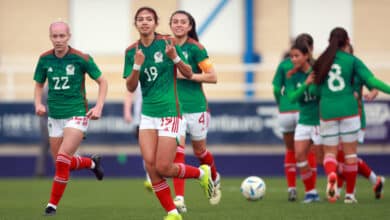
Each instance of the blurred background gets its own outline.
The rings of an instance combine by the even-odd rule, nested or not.
[[[80,154],[104,154],[108,176],[142,176],[142,165],[134,134],[134,125],[125,123],[122,116],[125,85],[122,75],[125,49],[139,37],[133,25],[135,11],[142,6],[151,6],[157,11],[159,18],[158,32],[166,34],[170,33],[168,24],[171,13],[178,9],[185,9],[195,17],[200,41],[207,49],[218,73],[218,84],[204,85],[205,92],[209,100],[212,117],[208,139],[209,147],[216,155],[216,161],[225,175],[283,175],[283,155],[284,149],[276,119],[278,113],[272,94],[272,79],[277,66],[288,49],[293,38],[303,32],[309,33],[314,37],[315,58],[326,48],[330,30],[337,26],[342,26],[348,30],[356,55],[363,60],[378,78],[390,83],[390,29],[390,1],[384,0],[228,0],[169,0],[163,1],[143,0],[0,0],[0,167],[12,167],[12,169],[0,169],[0,177],[37,175],[36,166],[37,158],[41,153],[41,136],[38,117],[34,115],[33,100],[33,73],[40,54],[51,48],[48,29],[50,23],[60,20],[70,23],[72,37],[70,43],[75,48],[91,54],[109,82],[109,90],[103,118],[90,124],[87,138],[80,148]],[[378,173],[390,174],[390,167],[383,166],[390,157],[390,100],[388,95],[380,94],[377,101],[366,103],[367,124],[366,143],[360,147],[360,152]],[[92,104],[97,94],[97,85],[88,79],[86,87],[89,100]],[[52,174],[52,160],[47,158],[42,175]],[[237,164],[245,168],[237,170]],[[190,144],[186,149],[190,155]]]

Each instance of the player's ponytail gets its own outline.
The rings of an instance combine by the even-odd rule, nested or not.
[[[337,51],[345,46],[348,42],[349,37],[345,29],[340,27],[338,27],[334,29],[331,32],[329,40],[329,45],[326,49],[320,56],[314,64],[313,67],[313,71],[316,73],[315,78],[315,83],[318,84],[323,84],[330,70],[337,52]]]

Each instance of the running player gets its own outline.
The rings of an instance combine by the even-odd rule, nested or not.
[[[318,93],[320,96],[320,132],[323,139],[324,151],[324,167],[328,180],[326,192],[329,202],[335,202],[337,198],[336,196],[337,178],[337,162],[336,157],[339,140],[342,143],[345,156],[345,163],[343,169],[343,173],[346,183],[346,193],[344,203],[357,203],[354,193],[357,173],[357,147],[358,133],[360,129],[360,118],[358,112],[358,103],[353,93],[352,79],[356,74],[369,86],[380,90],[390,94],[390,86],[375,78],[370,70],[365,66],[363,62],[354,56],[343,51],[343,48],[349,44],[349,39],[348,34],[345,29],[339,27],[332,30],[329,39],[329,45],[314,64],[313,69],[316,74],[315,82],[318,86]]]
[[[217,76],[213,66],[209,58],[206,49],[198,41],[198,37],[196,31],[196,25],[195,20],[191,14],[182,10],[178,10],[171,15],[170,22],[170,26],[176,40],[176,43],[180,46],[192,69],[193,75],[190,80],[182,77],[177,81],[179,100],[182,106],[184,122],[180,135],[180,144],[177,149],[175,162],[184,163],[184,150],[186,133],[190,133],[194,154],[199,160],[201,164],[206,164],[210,166],[212,178],[216,189],[214,194],[210,197],[210,203],[214,205],[219,203],[221,197],[220,184],[220,177],[217,171],[212,153],[206,147],[206,141],[207,133],[210,117],[207,101],[203,90],[202,83],[217,83]],[[176,206],[181,213],[187,211],[184,201],[184,179],[174,178],[173,182],[176,196],[174,200]]]
[[[198,178],[206,196],[209,199],[214,192],[214,185],[212,181],[210,167],[207,165],[202,165],[198,168],[181,163],[174,163],[177,146],[177,141],[181,124],[181,113],[180,104],[178,100],[176,86],[176,69],[178,69],[184,77],[191,79],[193,75],[191,67],[184,62],[185,58],[182,53],[180,47],[174,45],[174,39],[168,38],[156,33],[155,30],[158,24],[157,14],[154,9],[147,7],[140,7],[135,14],[135,25],[140,35],[140,39],[127,48],[125,56],[125,66],[123,75],[126,80],[127,89],[131,92],[135,91],[139,80],[141,87],[143,102],[139,136],[139,142],[146,169],[151,179],[153,189],[162,206],[167,212],[166,220],[177,220],[182,219],[176,208],[172,198],[170,188],[164,177]]]
[[[55,215],[57,207],[69,180],[71,170],[82,169],[92,169],[98,180],[102,180],[104,174],[100,162],[100,156],[95,156],[91,158],[74,156],[88,128],[89,120],[96,120],[101,117],[103,106],[107,91],[107,81],[90,56],[70,47],[68,44],[71,35],[68,24],[64,22],[55,22],[50,25],[49,32],[49,36],[54,48],[42,54],[39,59],[34,76],[36,82],[34,95],[35,105],[35,111],[37,115],[42,116],[48,113],[48,129],[50,140],[51,153],[55,161],[55,174],[50,199],[45,211],[45,215]],[[85,76],[86,72],[98,85],[99,89],[96,105],[88,111],[88,105],[86,97],[85,84]],[[41,99],[43,91],[43,87],[46,80],[48,81],[48,100],[47,98],[48,109],[43,105]]]

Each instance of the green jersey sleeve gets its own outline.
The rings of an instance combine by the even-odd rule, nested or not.
[[[45,72],[44,67],[42,59],[40,58],[36,67],[34,75],[34,80],[39,83],[44,83],[47,77],[46,70]]]
[[[86,62],[86,71],[91,78],[95,80],[99,78],[102,74],[100,70],[97,66],[92,57],[88,55],[89,59]]]

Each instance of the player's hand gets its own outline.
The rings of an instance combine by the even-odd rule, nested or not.
[[[372,101],[376,98],[378,94],[378,90],[374,89],[369,92],[370,93],[364,94],[364,99],[367,101]]]
[[[95,106],[95,107],[92,108],[88,111],[86,116],[91,120],[97,120],[101,117],[102,111],[103,110],[99,108]]]
[[[38,104],[40,105],[35,106],[35,114],[39,116],[45,116],[47,114],[46,107],[42,104]]]
[[[305,82],[308,86],[309,85],[313,83],[315,78],[315,76],[313,72],[311,73],[310,73]]]
[[[174,59],[178,56],[176,50],[174,40],[173,38],[168,38],[170,39],[165,39],[166,46],[165,51],[165,52],[169,58],[173,60]]]
[[[131,123],[133,119],[131,114],[125,114],[124,117],[125,122],[127,123]]]
[[[145,59],[145,55],[143,54],[142,49],[139,48],[139,44],[137,41],[136,46],[136,52],[134,56],[134,63],[138,65],[142,65]]]

